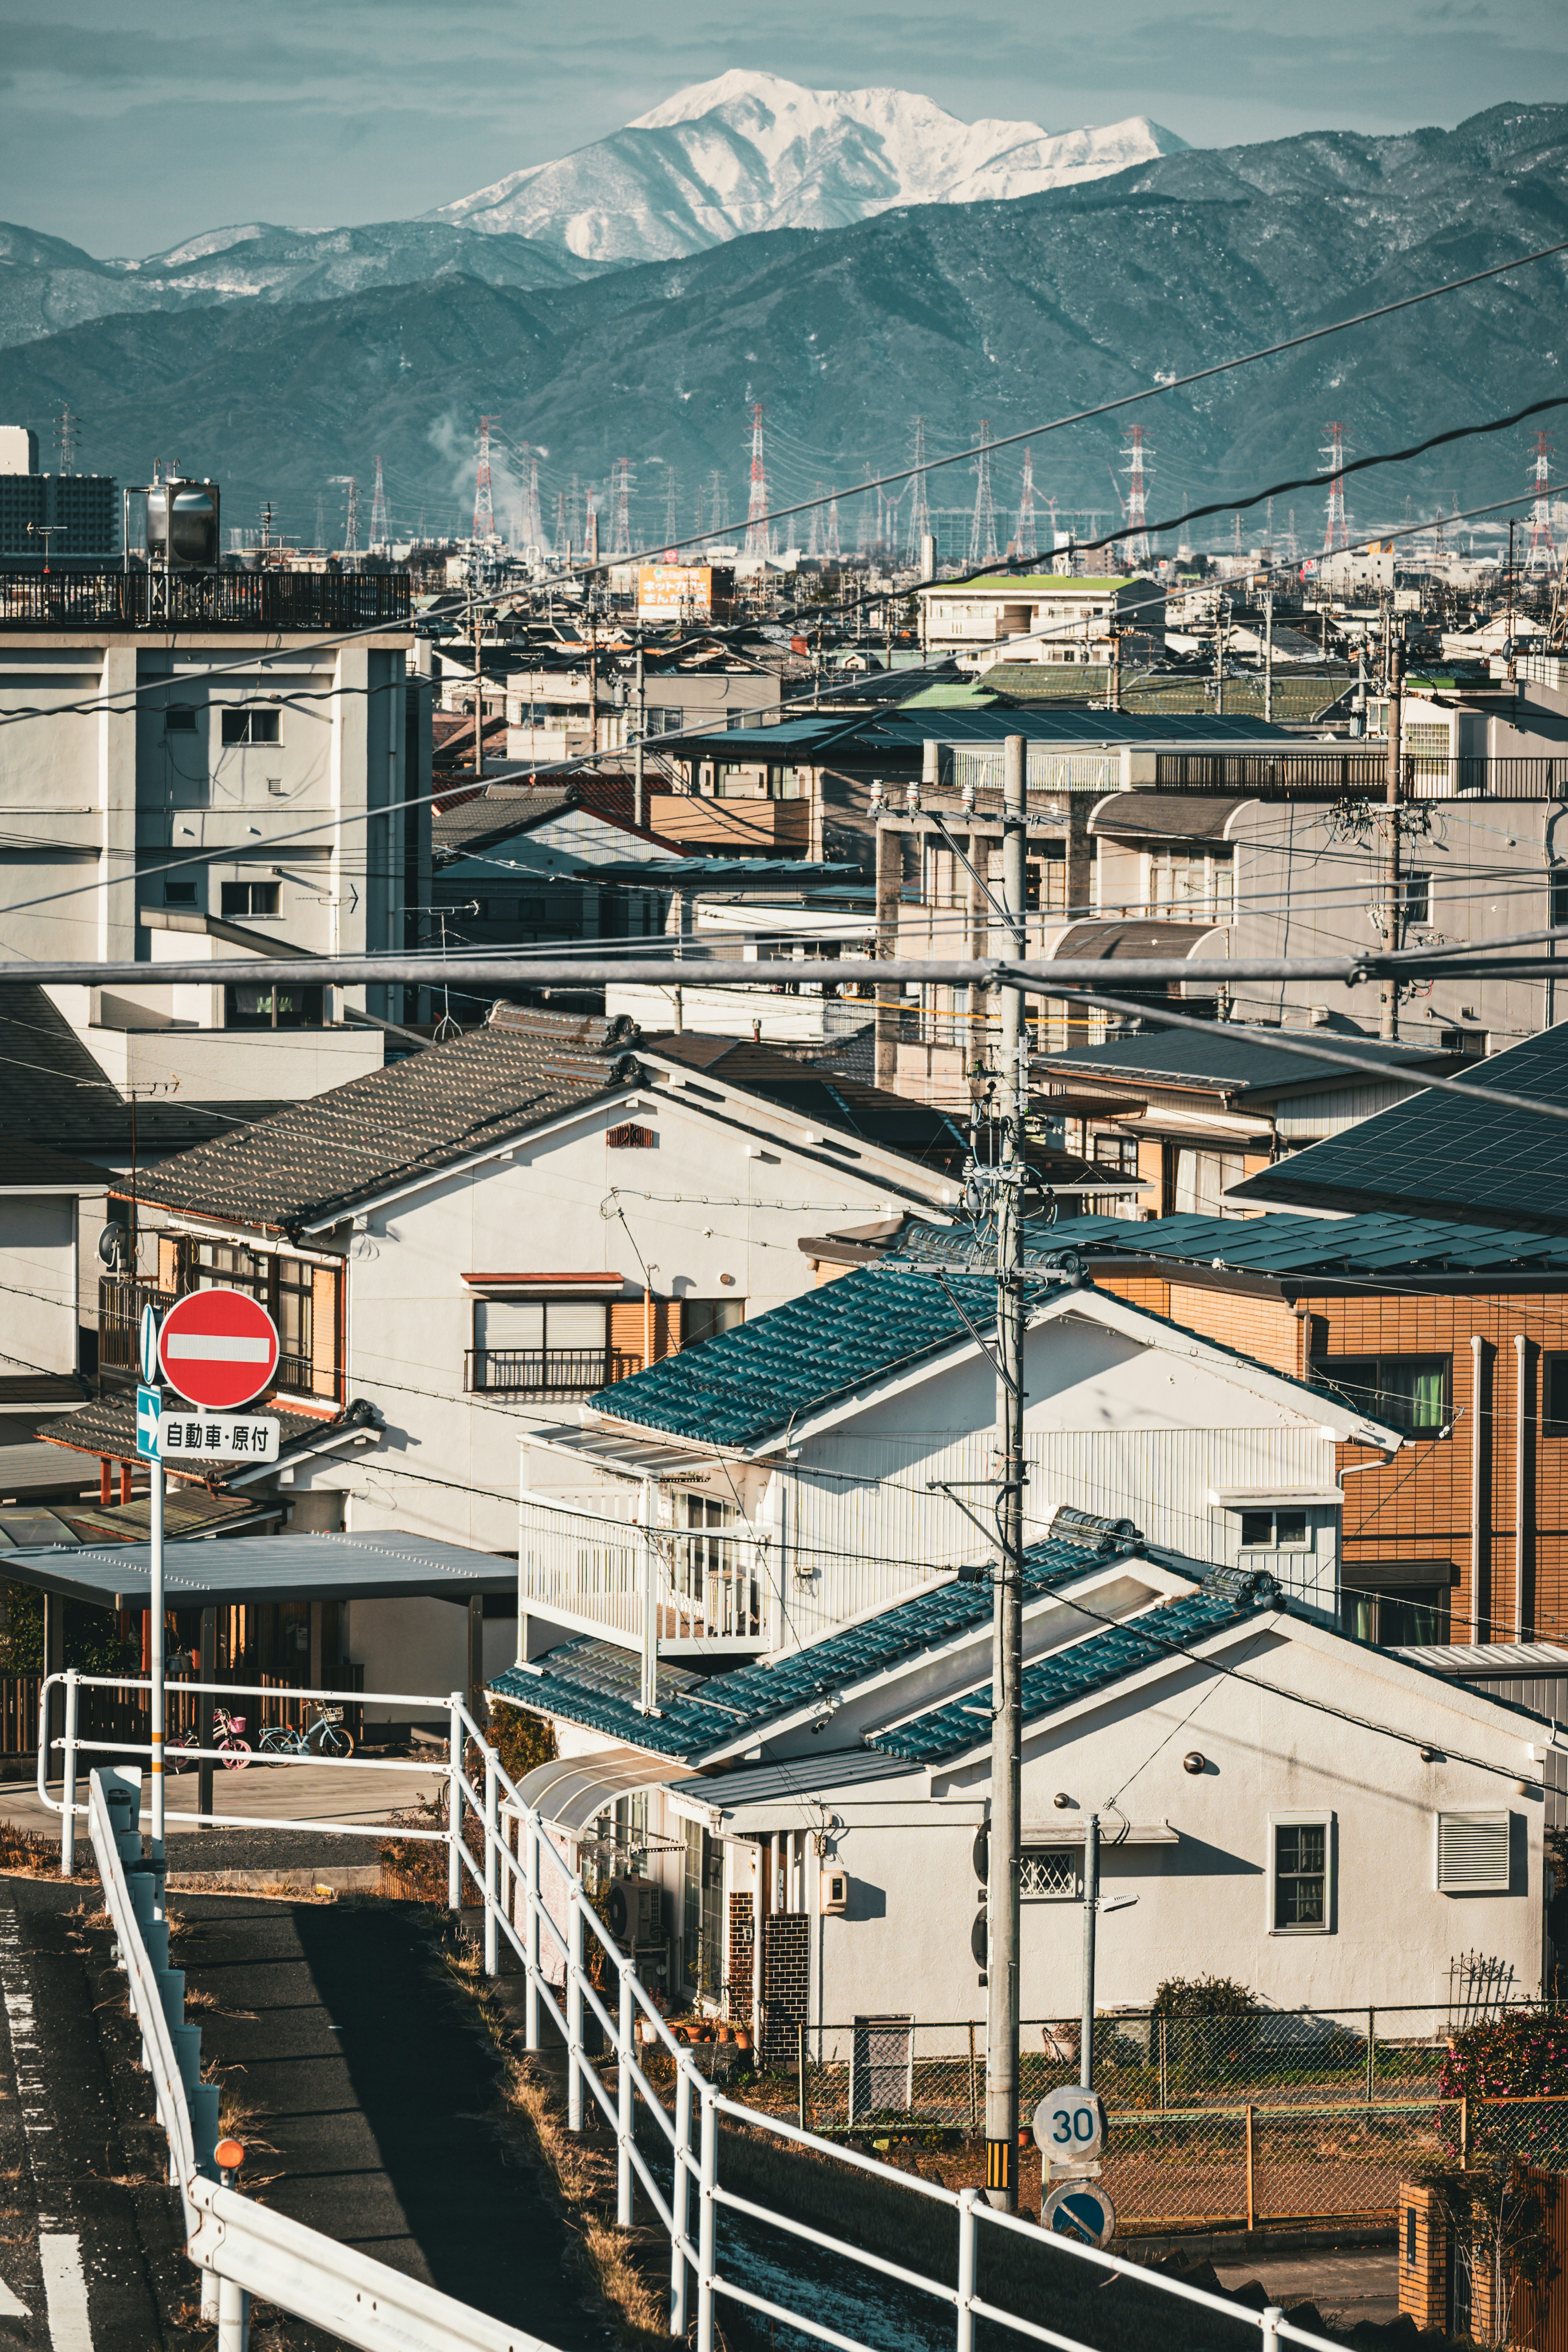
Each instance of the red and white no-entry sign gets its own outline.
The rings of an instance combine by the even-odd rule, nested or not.
[[[252,1297],[226,1287],[199,1290],[179,1299],[164,1315],[158,1335],[158,1360],[164,1380],[190,1402],[215,1412],[233,1412],[273,1384],[281,1348],[276,1326],[267,1309]]]

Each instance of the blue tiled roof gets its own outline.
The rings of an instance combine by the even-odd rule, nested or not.
[[[875,1617],[768,1664],[749,1664],[731,1672],[705,1678],[670,1662],[659,1664],[659,1717],[645,1717],[637,1707],[641,1669],[636,1654],[588,1636],[571,1640],[536,1661],[540,1673],[511,1667],[489,1683],[492,1692],[683,1762],[726,1746],[749,1727],[761,1727],[987,1623],[993,1612],[990,1587],[953,1580],[892,1606]],[[1093,1548],[1047,1539],[1025,1552],[1024,1597],[1035,1597],[1101,1564],[1104,1556]]]
[[[933,1276],[868,1265],[855,1270],[689,1351],[670,1357],[592,1397],[592,1405],[618,1418],[679,1434],[737,1447],[753,1444],[867,1382],[935,1352],[965,1335],[963,1319]],[[994,1324],[996,1294],[991,1278],[949,1277],[949,1287],[980,1329]]]
[[[1514,1267],[1568,1272],[1568,1237],[1468,1224],[1447,1220],[1378,1212],[1337,1220],[1273,1211],[1262,1218],[1219,1218],[1183,1213],[1141,1223],[1108,1217],[1065,1218],[1039,1236],[1044,1246],[1091,1252],[1111,1249],[1272,1274],[1402,1274],[1415,1268],[1457,1273],[1498,1271]]]
[[[1152,1663],[1253,1612],[1258,1604],[1234,1585],[1216,1591],[1206,1591],[1161,1608],[1138,1620],[1109,1629],[1025,1667],[1022,1680],[1022,1712],[1026,1726]],[[882,1752],[921,1766],[974,1748],[990,1738],[992,1701],[989,1685],[869,1738],[868,1744]]]

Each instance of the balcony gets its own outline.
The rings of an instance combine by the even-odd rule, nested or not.
[[[576,1632],[592,1634],[642,1654],[644,1706],[654,1706],[655,1672],[659,1657],[753,1654],[770,1646],[765,1622],[768,1535],[742,1522],[721,1528],[678,1529],[607,1517],[525,1494],[520,1506],[520,1612],[544,1616]]]
[[[644,1369],[641,1354],[607,1349],[475,1349],[465,1352],[465,1391],[476,1394],[552,1396],[590,1395]]]
[[[258,630],[347,630],[375,625],[407,626],[410,617],[410,579],[406,572],[350,574],[276,571],[176,573],[167,580],[156,571],[123,569],[119,563],[96,568],[0,570],[0,626],[163,629],[174,625]]]
[[[99,1368],[100,1374],[140,1379],[139,1337],[142,1310],[150,1304],[162,1318],[182,1294],[150,1282],[107,1275],[99,1280]],[[307,1353],[283,1348],[273,1385],[278,1391],[342,1401],[340,1383]]]

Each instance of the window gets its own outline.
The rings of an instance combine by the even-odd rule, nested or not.
[[[1542,1435],[1548,1438],[1568,1438],[1568,1354],[1545,1354],[1542,1368]]]
[[[1313,1376],[1340,1392],[1352,1406],[1387,1424],[1408,1433],[1435,1436],[1445,1431],[1449,1423],[1450,1357],[1395,1357],[1370,1359],[1328,1358],[1313,1360]]]
[[[652,1129],[632,1122],[625,1122],[610,1128],[605,1134],[606,1148],[613,1150],[657,1148],[658,1137]]]
[[[185,1265],[196,1287],[232,1286],[257,1297],[268,1309],[278,1327],[282,1346],[277,1383],[280,1390],[341,1401],[339,1361],[339,1274],[336,1268],[287,1255],[255,1252],[236,1244],[199,1243]]]
[[[1230,1186],[1240,1181],[1245,1169],[1242,1153],[1181,1148],[1176,1156],[1175,1209],[1178,1213],[1187,1213],[1214,1216],[1240,1215],[1242,1211],[1229,1207],[1222,1196]]]
[[[164,714],[165,734],[196,732],[196,711],[193,706],[172,705],[166,709]]]
[[[279,714],[277,710],[247,706],[224,708],[221,720],[221,740],[225,746],[254,744],[278,744],[279,740]]]
[[[1020,1895],[1025,1897],[1077,1901],[1081,1892],[1078,1853],[1071,1849],[1024,1849],[1020,1855]]]
[[[686,1821],[683,1884],[682,1969],[688,1985],[703,1994],[715,1995],[722,1989],[722,1940],[721,1928],[722,1844],[697,1823]]]
[[[271,988],[250,985],[231,985],[226,989],[226,1026],[236,1029],[300,1029],[323,1026],[324,991],[319,987],[290,986]]]
[[[1431,877],[1426,873],[1415,871],[1406,873],[1402,881],[1403,919],[1407,926],[1426,926],[1431,921]]]
[[[1114,1170],[1118,1174],[1135,1179],[1138,1173],[1138,1145],[1135,1138],[1114,1135],[1096,1134],[1093,1139],[1093,1162],[1097,1166]]]
[[[1394,1559],[1383,1562],[1341,1561],[1341,1625],[1347,1635],[1380,1647],[1399,1648],[1444,1643],[1449,1640],[1450,1595],[1458,1576],[1450,1561]]]
[[[605,1384],[612,1375],[607,1345],[608,1308],[603,1300],[489,1298],[475,1302],[468,1385],[473,1392],[589,1392]]]
[[[1510,1815],[1505,1811],[1436,1814],[1436,1882],[1439,1891],[1457,1893],[1508,1893],[1510,1885]]]
[[[242,919],[258,917],[276,916],[279,910],[279,885],[275,882],[226,882],[221,885],[221,914],[225,919]]]
[[[744,1302],[737,1299],[687,1299],[681,1301],[681,1344],[683,1349],[693,1347],[741,1326],[744,1319]]]
[[[1321,1934],[1330,1931],[1331,1820],[1318,1818],[1313,1820],[1276,1822],[1272,1826],[1273,1853],[1272,1931],[1282,1934]]]
[[[1307,1548],[1309,1542],[1307,1515],[1305,1508],[1254,1508],[1241,1512],[1240,1549],[1271,1550]]]
[[[1568,864],[1558,864],[1551,868],[1549,882],[1549,923],[1553,928],[1568,927]]]
[[[647,716],[647,731],[649,736],[682,731],[685,721],[684,708],[670,706],[649,706]]]
[[[194,880],[165,879],[163,891],[163,904],[167,907],[195,907],[197,899],[197,886]]]

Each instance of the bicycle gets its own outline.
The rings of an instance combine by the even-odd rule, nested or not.
[[[231,1714],[219,1705],[214,1707],[215,1744],[221,1749],[225,1769],[244,1769],[253,1752],[246,1734],[247,1717]],[[183,1772],[202,1760],[190,1752],[206,1744],[192,1725],[164,1744],[170,1771]]]
[[[354,1753],[355,1740],[343,1726],[344,1708],[316,1704],[316,1717],[306,1731],[281,1723],[266,1727],[260,1738],[260,1752],[267,1755],[308,1757],[318,1755],[325,1760],[348,1760]]]

